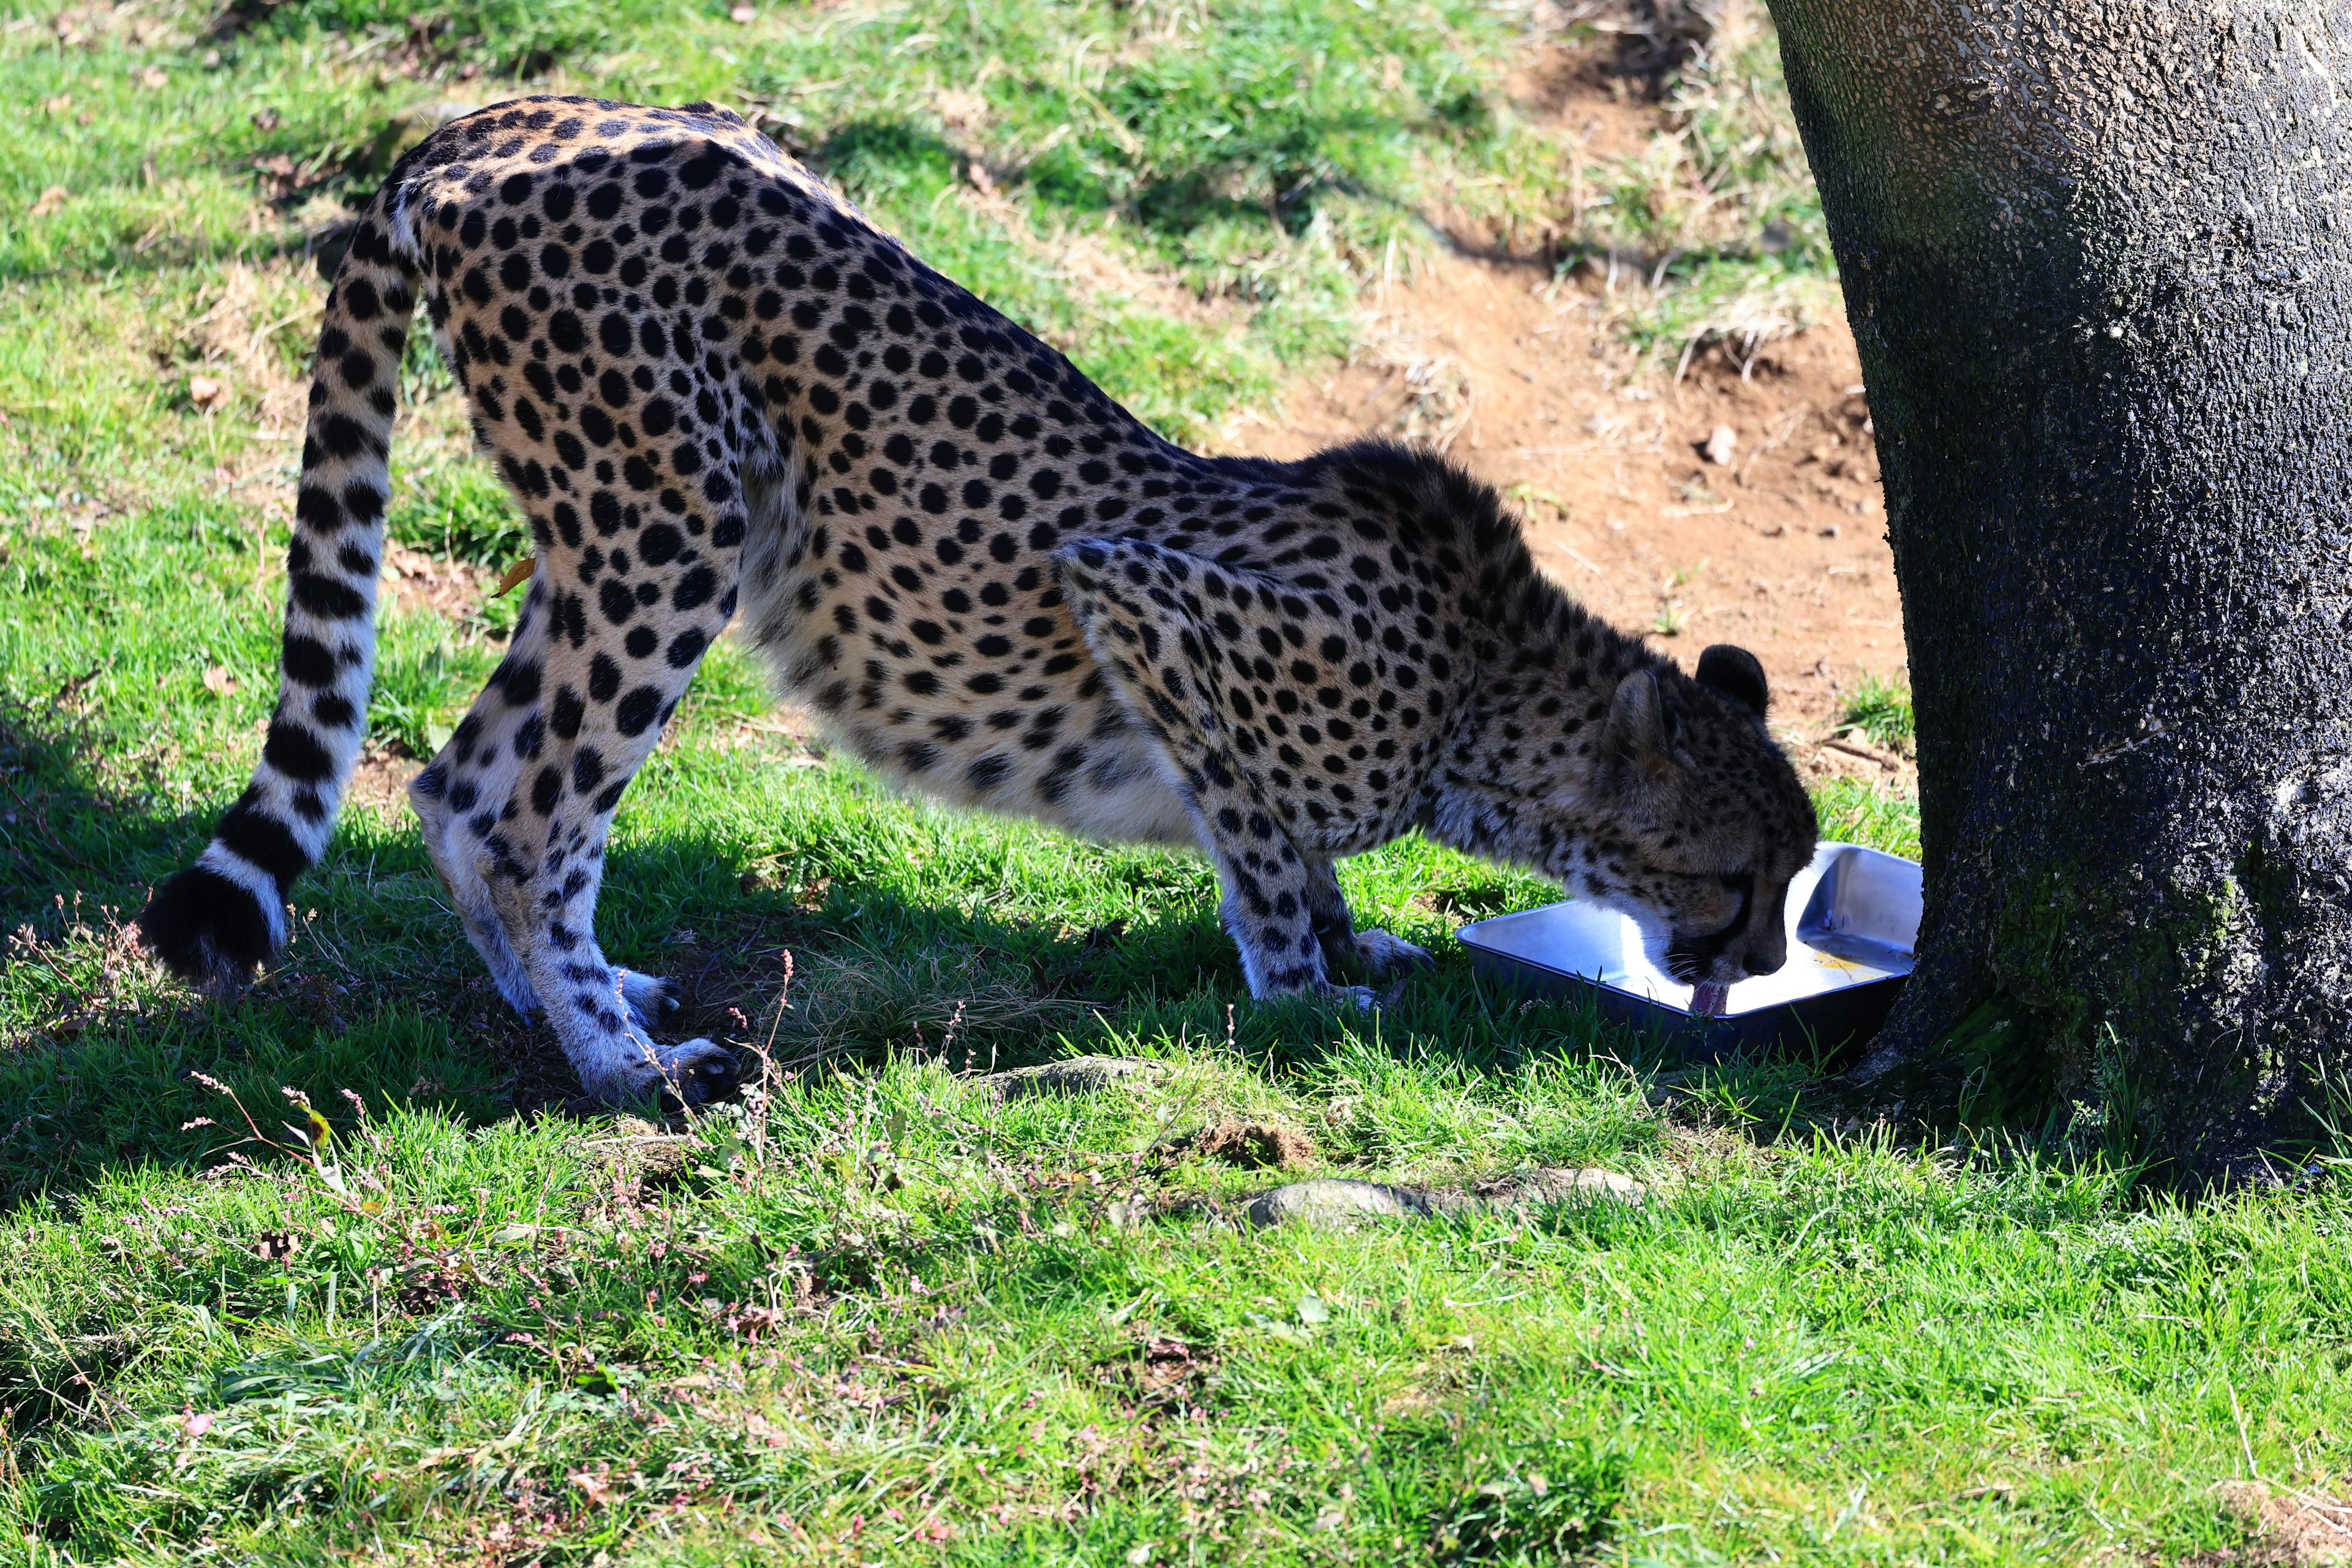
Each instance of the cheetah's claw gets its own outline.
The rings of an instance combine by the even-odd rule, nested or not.
[[[629,1068],[627,1090],[617,1095],[608,1090],[593,1097],[614,1101],[653,1093],[689,1105],[710,1102],[725,1095],[737,1083],[737,1059],[729,1048],[704,1037],[665,1045],[639,1037],[635,1041],[642,1058]]]
[[[689,1104],[704,1103],[719,1098],[734,1087],[738,1077],[738,1064],[732,1050],[704,1037],[656,1048],[667,1083],[672,1092]]]

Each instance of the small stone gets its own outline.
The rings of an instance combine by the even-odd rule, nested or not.
[[[1008,1099],[1046,1093],[1088,1093],[1130,1080],[1142,1083],[1156,1081],[1174,1071],[1170,1064],[1154,1059],[1087,1055],[1055,1062],[987,1075],[980,1080],[982,1086],[998,1089]]]
[[[1644,1184],[1619,1173],[1600,1168],[1539,1168],[1479,1184],[1474,1190],[1489,1208],[1536,1204],[1618,1202],[1637,1205],[1646,1200],[1649,1190]]]
[[[1841,536],[1841,526],[1833,522],[1822,528],[1819,531],[1821,537],[1827,539],[1835,539]]]
[[[1344,1226],[1368,1219],[1403,1219],[1419,1217],[1429,1212],[1424,1195],[1409,1189],[1355,1180],[1315,1179],[1278,1187],[1257,1197],[1245,1211],[1251,1224],[1264,1227],[1293,1223],[1323,1227]]]
[[[1462,1187],[1423,1190],[1353,1180],[1319,1179],[1292,1184],[1258,1195],[1245,1210],[1249,1221],[1262,1227],[1294,1222],[1328,1228],[1371,1218],[1409,1219],[1435,1215],[1456,1215],[1548,1204],[1643,1203],[1649,1189],[1626,1175],[1599,1168],[1539,1168],[1487,1179]]]
[[[1738,439],[1737,431],[1728,424],[1719,424],[1714,427],[1704,446],[1703,454],[1707,461],[1717,466],[1730,466],[1736,454]]]

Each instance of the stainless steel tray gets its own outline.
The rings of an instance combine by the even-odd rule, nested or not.
[[[1790,938],[1788,961],[1780,971],[1729,986],[1723,1013],[1710,1017],[1690,1012],[1693,991],[1651,963],[1633,920],[1588,902],[1567,901],[1467,924],[1459,932],[1478,973],[1538,994],[1593,1000],[1604,1016],[1640,1029],[1658,1031],[1690,1057],[1751,1055],[1777,1047],[1832,1053],[1870,1038],[1883,1024],[1910,971],[1922,907],[1921,871],[1917,863],[1862,847],[1832,842],[1820,844],[1813,862],[1791,882],[1787,901]]]

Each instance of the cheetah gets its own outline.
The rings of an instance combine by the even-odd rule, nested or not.
[[[1372,997],[1354,981],[1430,962],[1423,949],[1352,923],[1332,867],[1413,829],[1464,851],[1531,868],[1636,919],[1655,956],[1687,983],[1725,984],[1784,963],[1784,894],[1816,837],[1810,800],[1765,725],[1765,673],[1741,648],[1708,647],[1691,674],[1587,613],[1535,569],[1515,519],[1493,491],[1433,454],[1369,440],[1297,462],[1200,458],[1157,437],[1053,350],[923,263],[730,111],[541,96],[457,119],[404,157],[358,219],[323,310],[289,553],[280,694],[252,781],[194,864],[161,885],[138,920],[146,944],[185,978],[232,992],[281,946],[289,885],[322,857],[365,731],[398,366],[419,298],[479,437],[530,524],[537,565],[501,663],[409,795],[447,899],[509,1005],[548,1021],[589,1096],[619,1101],[666,1089],[691,1100],[725,1087],[732,1058],[711,1039],[656,1040],[676,1005],[667,983],[609,964],[593,931],[610,819],[715,637],[737,616],[780,685],[883,776],[944,800],[1032,816],[1092,838],[1193,846],[1212,858],[1250,994]]]

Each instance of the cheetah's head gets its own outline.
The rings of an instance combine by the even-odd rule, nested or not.
[[[1652,960],[1684,984],[1726,984],[1780,969],[1788,955],[1784,904],[1790,879],[1812,859],[1817,831],[1813,807],[1791,764],[1766,731],[1767,681],[1759,662],[1745,649],[1720,644],[1704,651],[1693,679],[1670,667],[1639,670],[1622,680],[1610,705],[1600,766],[1581,795],[1585,811],[1601,817],[1601,828],[1562,880],[1634,918]]]

